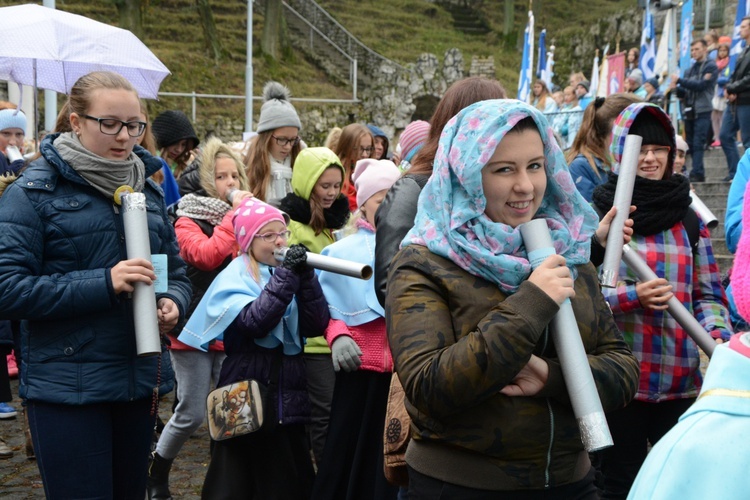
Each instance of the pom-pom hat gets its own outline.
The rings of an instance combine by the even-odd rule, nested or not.
[[[236,239],[240,247],[242,253],[246,253],[250,247],[254,237],[260,229],[270,222],[275,221],[281,222],[286,226],[289,221],[289,216],[276,208],[255,198],[247,198],[235,212],[233,218],[233,226]]]
[[[400,176],[400,171],[392,161],[388,160],[362,159],[358,161],[352,175],[357,193],[357,206],[360,207],[371,197],[380,191],[388,189],[396,182]]]
[[[259,133],[283,127],[295,127],[301,130],[301,123],[297,113],[290,101],[290,92],[287,87],[277,82],[270,81],[264,87],[263,94],[264,102],[261,108],[260,116],[256,131]]]

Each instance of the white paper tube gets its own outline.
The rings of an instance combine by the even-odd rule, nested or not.
[[[593,377],[574,314],[571,302],[566,300],[552,321],[552,338],[557,352],[574,413],[577,420],[583,444],[587,451],[592,452],[612,446],[613,442]],[[532,268],[538,267],[545,258],[556,253],[545,219],[537,219],[519,226]]]
[[[315,253],[307,252],[307,264],[314,268],[348,276],[360,279],[367,280],[373,275],[372,267],[368,265]],[[283,247],[274,251],[275,258],[279,261],[283,261],[289,248]]]
[[[718,226],[719,221],[713,213],[698,196],[695,192],[691,191],[690,194],[692,201],[690,206],[709,229],[713,229]]]
[[[716,346],[716,342],[710,335],[694,317],[674,295],[667,303],[668,311],[673,317],[685,330],[688,334],[705,353],[710,359]],[[622,258],[625,263],[636,275],[638,279],[644,282],[653,280],[659,278],[640,256],[640,255],[626,244],[623,248]]]
[[[142,356],[160,355],[161,351],[157,314],[155,290],[153,286],[142,282],[136,282],[134,286],[133,299],[133,308],[137,355]],[[122,195],[122,213],[127,255],[128,259],[141,258],[151,261],[151,253],[147,220],[146,199],[144,193],[128,193]]]
[[[24,156],[20,152],[20,150],[16,146],[8,145],[5,152],[9,164],[19,160],[23,160]]]
[[[638,167],[639,157],[642,140],[641,136],[630,134],[626,137],[618,175],[618,179],[614,197],[613,206],[617,208],[617,212],[610,225],[604,257],[600,273],[600,282],[602,286],[612,288],[616,286],[621,258],[621,251],[623,244],[623,230],[625,222],[629,216],[633,190]]]

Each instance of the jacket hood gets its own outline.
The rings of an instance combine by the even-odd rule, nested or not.
[[[670,151],[667,166],[668,171],[672,172],[676,150],[675,130],[668,115],[663,111],[661,107],[651,103],[634,103],[625,108],[616,119],[613,126],[612,139],[610,146],[610,150],[613,160],[612,172],[616,174],[619,172],[620,164],[624,148],[625,140],[634,121],[640,113],[651,113],[667,131],[667,135],[671,138],[670,145]]]
[[[336,166],[342,171],[342,181],[347,176],[338,156],[331,149],[324,147],[308,148],[301,150],[294,163],[291,184],[294,194],[303,198],[309,201],[312,190],[318,179],[328,167]]]
[[[189,165],[180,176],[177,182],[181,196],[185,196],[188,194],[194,194],[200,196],[209,196],[201,184],[200,167],[201,169],[201,159],[199,157]]]

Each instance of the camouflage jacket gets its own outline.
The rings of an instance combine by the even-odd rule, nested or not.
[[[474,276],[419,245],[402,248],[391,264],[386,302],[386,321],[395,367],[405,389],[407,410],[412,419],[412,438],[406,458],[409,465],[421,473],[455,484],[490,490],[548,489],[581,479],[590,468],[554,347],[546,327],[560,308],[540,289],[526,280],[515,294],[506,297],[495,284]],[[595,269],[590,263],[578,267],[573,308],[604,410],[608,411],[625,406],[635,394],[639,375],[638,363],[618,331],[599,287]],[[536,397],[507,397],[499,393],[527,363],[532,353],[547,361],[550,369],[547,384]]]

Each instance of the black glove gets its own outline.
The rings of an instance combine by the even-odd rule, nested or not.
[[[308,268],[306,262],[307,258],[306,254],[308,250],[303,244],[294,244],[289,247],[287,251],[284,259],[282,262],[281,267],[288,269],[298,274],[304,273]]]

